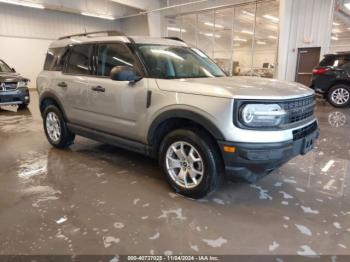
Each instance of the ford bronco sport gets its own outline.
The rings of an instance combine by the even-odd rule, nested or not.
[[[314,115],[314,91],[303,85],[275,80],[247,77],[227,77],[221,69],[201,51],[175,39],[128,37],[121,33],[109,31],[63,37],[50,45],[44,69],[37,78],[37,87],[40,97],[40,108],[43,118],[44,129],[48,140],[54,147],[63,148],[70,146],[77,135],[112,144],[157,158],[167,181],[176,192],[194,198],[200,198],[212,191],[220,184],[225,175],[242,177],[251,182],[277,168],[295,156],[305,154],[312,149],[319,134],[318,122]]]

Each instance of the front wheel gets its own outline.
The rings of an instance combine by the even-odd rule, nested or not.
[[[172,132],[165,137],[161,145],[159,152],[159,158],[160,164],[167,181],[173,190],[185,196],[193,198],[200,198],[215,190],[220,185],[222,177],[222,162],[216,146],[214,142],[208,134],[200,130],[180,129]]]
[[[66,148],[70,146],[73,142],[76,136],[67,129],[66,123],[60,110],[54,105],[49,105],[44,111],[44,117],[43,117],[45,133],[50,144],[57,148]]]
[[[335,107],[341,108],[339,107],[345,107],[350,105],[350,87],[346,85],[335,85],[329,90],[328,95],[328,99],[329,103]]]

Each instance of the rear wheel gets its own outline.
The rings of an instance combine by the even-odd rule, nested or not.
[[[328,99],[329,103],[335,107],[345,107],[350,105],[350,87],[346,85],[335,85],[329,90],[328,95]]]
[[[75,135],[68,130],[66,123],[60,110],[55,106],[51,105],[45,108],[43,117],[45,134],[46,134],[47,138],[51,145],[58,148],[66,148],[73,144],[75,137]]]
[[[213,141],[209,135],[200,130],[179,129],[172,132],[165,137],[160,147],[159,156],[160,165],[162,169],[167,181],[173,190],[185,196],[195,198],[201,198],[213,191],[220,185],[222,178],[222,167],[220,155]]]

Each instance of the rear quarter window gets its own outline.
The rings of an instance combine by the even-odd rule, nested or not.
[[[320,66],[326,66],[343,67],[349,67],[350,60],[350,56],[348,55],[330,55],[332,56],[327,56],[320,62]]]
[[[44,65],[44,70],[49,71],[62,71],[64,67],[65,62],[67,53],[67,48],[63,47],[65,48],[50,48],[47,53]]]

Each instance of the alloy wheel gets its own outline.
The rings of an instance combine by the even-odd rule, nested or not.
[[[350,98],[350,94],[348,90],[344,88],[338,88],[334,90],[331,96],[332,101],[336,104],[338,105],[342,105],[348,102]]]
[[[55,112],[49,112],[46,117],[46,128],[48,135],[52,141],[56,143],[57,142],[60,140],[61,136],[61,128],[59,119]]]
[[[172,144],[168,149],[166,153],[166,166],[168,173],[173,181],[178,185],[184,188],[189,189],[194,188],[199,185],[203,178],[204,174],[204,163],[202,157],[194,146],[187,142],[179,141]]]

